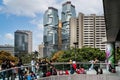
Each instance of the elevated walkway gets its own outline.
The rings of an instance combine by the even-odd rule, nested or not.
[[[120,80],[120,67],[116,67],[116,71],[118,71],[116,73],[112,73],[108,71],[105,69],[103,69],[103,74],[100,74],[96,75],[96,71],[94,70],[88,70],[87,69],[86,74],[75,74],[77,73],[70,75],[72,74],[68,75],[59,75],[46,77],[42,77],[37,80]]]
[[[39,78],[38,80],[120,80],[120,77],[116,75],[110,75],[104,74],[100,75],[88,74],[90,75],[84,74],[74,74],[72,75],[60,75],[47,77],[43,78]]]
[[[120,80],[120,65],[116,67],[116,73],[112,73],[108,71],[104,68],[102,68],[103,70],[103,74],[100,74],[96,75],[96,72],[93,68],[92,70],[84,69],[86,70],[86,74],[78,74],[76,73],[67,75],[65,74],[60,75],[59,72],[60,70],[64,71],[68,69],[67,67],[70,67],[69,64],[64,63],[66,64],[58,64],[57,62],[56,66],[54,63],[55,68],[56,67],[58,74],[56,75],[51,75],[47,77],[42,77],[43,73],[40,72],[36,73],[38,72],[34,73],[37,75],[37,80]],[[19,74],[16,74],[16,78],[14,75],[10,75],[13,76],[8,79],[11,79],[13,77],[13,79],[11,80],[19,80],[18,75]],[[29,65],[29,66],[18,67],[14,68],[12,70],[20,68],[24,68],[29,67],[29,68],[33,67]],[[9,70],[3,70],[1,71],[0,72],[0,73],[1,74],[2,74],[2,72],[7,72]],[[1,78],[3,77],[0,75],[0,79],[0,80],[4,80]],[[8,80],[6,73],[5,76],[6,74],[6,79],[5,80]],[[11,70],[10,68],[9,71],[10,70]]]

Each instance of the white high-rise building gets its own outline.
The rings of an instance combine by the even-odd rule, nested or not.
[[[89,46],[94,48],[98,48],[102,50],[105,50],[105,43],[102,42],[103,38],[106,38],[106,29],[105,24],[104,17],[103,15],[99,16],[94,14],[88,15],[84,15],[83,13],[79,13],[78,17],[76,18],[71,18],[70,21],[70,47],[74,47],[75,45],[72,43],[78,42],[78,43],[77,47],[82,48],[84,46]]]

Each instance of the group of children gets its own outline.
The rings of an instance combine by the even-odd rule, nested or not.
[[[37,75],[28,67],[26,67],[24,71],[23,80],[37,80]]]

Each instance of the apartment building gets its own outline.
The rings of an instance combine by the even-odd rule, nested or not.
[[[106,29],[105,25],[104,16],[102,15],[91,14],[89,15],[84,15],[83,13],[79,13],[77,18],[71,18],[70,21],[70,47],[74,47],[76,45],[72,44],[75,42],[79,42],[78,43],[77,47],[82,48],[84,46],[89,46],[93,48],[98,48],[102,50],[105,50],[105,43],[102,42],[103,38],[106,38]]]

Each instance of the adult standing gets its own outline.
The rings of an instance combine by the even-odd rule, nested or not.
[[[42,67],[43,77],[46,77],[47,67],[47,63],[46,59],[43,59],[42,63]]]
[[[7,61],[5,60],[4,59],[1,66],[1,70],[5,70],[7,67]],[[5,80],[5,77],[6,71],[3,71],[2,74],[3,80]]]
[[[22,65],[23,67],[22,59],[19,58],[19,60],[17,66],[19,67],[18,70],[18,74],[19,80],[23,80],[23,70]]]
[[[11,72],[12,72],[11,76],[11,80],[15,80],[16,75],[16,71],[15,66],[16,68],[15,61],[13,60],[11,60],[10,63],[12,69]]]
[[[70,68],[70,73],[73,74],[74,72],[72,65],[72,60],[69,60]]]
[[[12,69],[9,68],[13,67],[12,66],[9,59],[8,58],[6,64],[7,62],[7,69],[9,69],[11,70],[6,71],[7,79],[7,80],[11,80],[9,78],[11,77],[12,79]]]
[[[99,74],[99,69],[98,71],[99,67],[99,63],[98,65],[99,61],[97,58],[95,58],[94,63],[94,68],[96,72],[96,74]]]
[[[36,61],[34,59],[33,57],[31,61],[32,70],[35,74],[35,65]]]
[[[76,72],[77,66],[76,61],[73,61],[72,64],[72,69],[70,73],[73,74],[74,74],[75,70]]]

